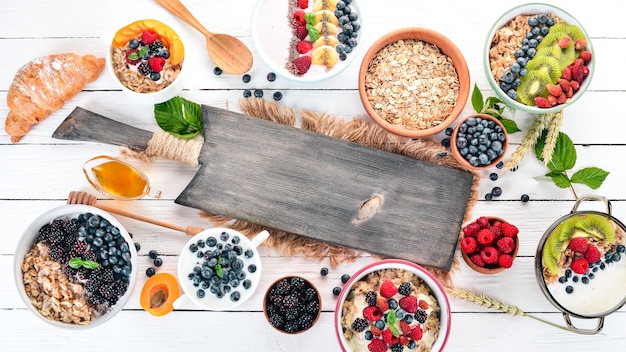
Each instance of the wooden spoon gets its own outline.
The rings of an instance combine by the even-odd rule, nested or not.
[[[89,205],[105,211],[138,220],[164,227],[183,232],[188,235],[194,235],[204,230],[203,228],[189,226],[185,227],[172,224],[140,215],[121,210],[101,204],[97,204],[97,198],[89,193],[81,191],[71,191],[68,196],[67,204],[80,204]]]
[[[233,74],[243,74],[251,69],[253,61],[252,54],[245,44],[238,39],[232,36],[224,34],[216,34],[208,31],[189,11],[179,0],[154,0],[160,5],[203,34],[206,38],[206,43],[209,56],[213,60],[215,64],[225,72]]]

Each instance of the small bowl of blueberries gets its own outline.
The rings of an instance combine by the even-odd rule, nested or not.
[[[493,167],[503,159],[508,146],[508,135],[505,128],[499,120],[491,115],[483,114],[473,114],[467,116],[460,121],[452,132],[450,143],[451,152],[457,161],[464,167],[471,170],[484,170]]]

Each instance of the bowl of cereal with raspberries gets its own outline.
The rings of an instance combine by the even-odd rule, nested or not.
[[[97,208],[86,205],[65,205],[50,210],[40,215],[27,227],[18,243],[14,263],[14,275],[19,294],[27,306],[38,318],[55,326],[72,329],[82,329],[97,326],[114,317],[130,299],[137,276],[137,252],[130,235],[113,216]]]
[[[336,332],[342,351],[393,351],[407,348],[412,351],[442,351],[446,344],[450,330],[451,319],[449,302],[442,285],[430,273],[420,266],[404,260],[388,259],[367,265],[354,274],[345,285],[339,295],[335,312],[335,320]]]
[[[107,56],[107,66],[118,86],[133,99],[139,102],[155,104],[169,100],[182,90],[181,74],[185,55],[184,45],[178,34],[169,26],[157,20],[151,19],[145,19],[136,21],[126,25],[118,30],[113,37]]]
[[[579,22],[572,15],[557,7],[539,3],[530,3],[515,7],[498,18],[487,36],[483,54],[483,64],[488,81],[498,97],[509,107],[534,114],[552,113],[573,104],[586,90],[591,80],[594,70],[593,48],[589,36]]]

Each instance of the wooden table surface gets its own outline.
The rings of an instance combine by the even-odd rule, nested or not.
[[[366,254],[354,262],[333,267],[327,277],[321,277],[318,271],[330,261],[288,256],[261,246],[263,272],[258,294],[234,311],[215,312],[190,309],[178,310],[163,317],[154,317],[140,308],[139,294],[146,278],[143,273],[150,264],[148,249],[158,249],[165,262],[159,271],[175,273],[178,254],[187,239],[185,234],[122,217],[116,216],[142,246],[139,259],[140,272],[133,296],[121,313],[101,327],[79,332],[59,329],[42,322],[29,312],[17,293],[13,276],[14,251],[20,236],[31,221],[45,211],[64,204],[70,190],[82,190],[96,194],[82,174],[81,165],[90,158],[102,154],[116,156],[120,152],[116,146],[58,140],[49,136],[76,105],[147,130],[157,130],[151,106],[134,103],[116,87],[108,72],[104,73],[63,107],[33,129],[19,144],[12,144],[3,129],[0,133],[0,220],[0,281],[0,351],[25,351],[39,349],[51,351],[209,350],[250,351],[339,351],[333,324],[335,301],[331,288],[341,285],[340,275],[352,273],[375,259]],[[358,67],[367,47],[382,35],[397,28],[413,26],[429,27],[449,37],[465,55],[472,79],[486,96],[493,95],[482,67],[482,49],[487,32],[500,14],[522,1],[359,1],[363,26],[362,48],[354,62],[344,72],[326,82],[299,84],[281,78],[269,83],[264,76],[270,71],[254,51],[249,27],[254,4],[253,0],[210,1],[184,0],[185,4],[210,31],[234,34],[253,50],[252,82],[245,84],[238,75],[215,76],[201,35],[150,0],[122,1],[23,0],[3,3],[0,13],[0,48],[3,58],[0,68],[0,122],[7,116],[6,93],[16,71],[32,58],[54,53],[71,52],[104,56],[108,47],[104,42],[117,28],[136,19],[155,18],[170,24],[185,39],[187,72],[181,97],[197,102],[240,112],[238,102],[244,89],[264,88],[268,100],[275,90],[283,93],[282,105],[298,110],[308,109],[349,119],[356,117],[369,120],[357,94]],[[597,194],[610,198],[616,218],[626,219],[626,169],[623,159],[626,153],[625,124],[619,105],[626,99],[624,60],[626,53],[626,28],[617,1],[593,2],[551,1],[555,5],[567,10],[584,25],[595,47],[596,72],[587,92],[571,107],[566,109],[563,129],[574,141],[578,155],[575,169],[593,165],[611,172],[604,183],[597,191],[580,184],[575,186],[577,194]],[[533,268],[535,251],[540,238],[553,221],[570,212],[576,198],[572,191],[536,179],[548,170],[531,155],[525,158],[516,172],[509,172],[492,182],[487,171],[481,173],[480,200],[472,210],[472,216],[497,215],[520,227],[520,253],[512,268],[497,275],[480,275],[462,263],[453,275],[454,286],[486,294],[551,322],[564,325],[561,313],[545,299],[536,281]],[[602,332],[593,336],[577,335],[525,317],[516,317],[451,298],[452,328],[446,351],[525,351],[624,350],[626,343],[626,312],[623,308],[607,317]],[[311,280],[321,290],[323,311],[316,325],[306,333],[291,336],[274,331],[263,317],[261,294],[274,280],[288,274],[298,274]],[[198,169],[178,162],[159,159],[152,163],[138,163],[153,185],[163,191],[161,199],[143,199],[129,202],[109,200],[99,194],[99,202],[179,225],[204,227],[211,226],[193,209],[177,205],[174,201]],[[510,155],[530,126],[534,117],[519,111],[513,116],[523,132],[511,135]],[[481,200],[495,185],[503,188],[502,196],[493,201]],[[596,321],[575,321],[583,327],[595,326]],[[531,196],[528,203],[519,201],[522,193]],[[468,101],[463,114],[473,112]],[[590,203],[589,208],[603,210],[602,206]],[[432,138],[441,141],[443,133]]]

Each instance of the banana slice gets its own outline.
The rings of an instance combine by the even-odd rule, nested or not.
[[[314,4],[313,5],[313,11],[316,12],[323,10],[328,10],[333,11],[336,9],[337,1],[339,0],[315,0]]]
[[[333,24],[329,22],[320,22],[315,25],[315,27],[320,35],[321,36],[336,36],[339,32],[340,34],[340,28],[336,25]]]
[[[316,25],[321,22],[327,22],[331,23],[335,25],[338,25],[338,20],[333,11],[327,10],[320,10],[322,11],[315,12],[315,23]]]
[[[335,49],[331,46],[327,45],[322,45],[315,49],[314,50],[311,56],[312,58],[312,64],[321,65],[325,65],[329,69],[331,68],[339,61],[338,54]]]
[[[317,48],[321,46],[330,46],[334,48],[335,46],[339,44],[339,42],[337,38],[333,36],[321,36],[314,42],[313,47],[313,48]]]

